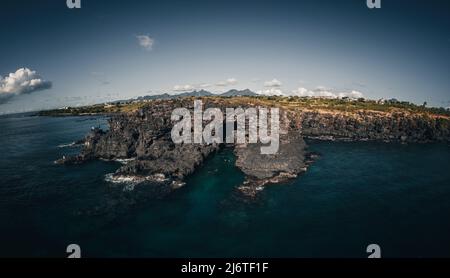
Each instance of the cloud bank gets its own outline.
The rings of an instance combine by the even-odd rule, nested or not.
[[[265,89],[256,91],[261,95],[284,96],[312,97],[313,98],[349,98],[351,99],[364,98],[364,94],[360,92],[355,90],[345,91],[338,91],[333,89],[329,89],[322,87],[317,87],[316,89],[312,90],[302,87],[296,89],[291,91],[283,91],[280,87],[273,87]],[[273,82],[273,84],[279,84],[274,82]]]
[[[44,80],[34,71],[27,68],[20,68],[15,72],[10,74],[4,78],[0,76],[0,104],[9,101],[13,97],[18,95],[27,94],[33,93],[33,92],[52,88],[52,82]]]
[[[279,96],[285,96],[285,93],[280,89],[275,88],[271,88],[269,89],[259,90],[255,93],[262,95],[266,95]]]
[[[319,87],[313,90],[309,90],[305,88],[301,87],[292,91],[288,94],[286,94],[290,96],[309,97],[315,97],[320,98],[318,97],[333,98],[349,98],[353,99],[362,98],[364,97],[363,93],[360,92],[355,90],[347,91],[340,91],[340,92],[332,89],[328,89],[323,87]]]

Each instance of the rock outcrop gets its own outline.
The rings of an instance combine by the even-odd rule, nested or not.
[[[406,113],[383,113],[367,111],[356,112],[296,111],[281,109],[281,131],[279,153],[270,155],[261,155],[260,144],[232,145],[237,158],[236,165],[246,176],[246,180],[239,190],[248,195],[254,195],[267,184],[278,183],[297,176],[306,170],[313,157],[308,151],[303,136],[328,140],[370,140],[408,142],[450,141],[450,125],[448,119],[423,115],[410,115]],[[82,151],[76,157],[64,157],[56,162],[62,164],[76,164],[95,159],[114,160],[119,159],[129,161],[108,178],[111,182],[152,183],[166,184],[167,192],[183,185],[184,179],[195,171],[207,157],[226,144],[173,144],[170,135],[172,128],[171,114],[174,108],[183,107],[193,110],[193,98],[158,100],[145,107],[134,112],[112,115],[109,121],[110,130],[106,131],[95,128],[85,137]],[[262,103],[256,102],[241,103],[232,98],[204,100],[204,108],[215,107],[224,111],[226,107],[256,107]]]
[[[301,136],[298,132],[291,131],[287,134],[281,135],[279,149],[276,154],[261,155],[260,150],[261,144],[236,145],[235,150],[235,154],[237,158],[236,165],[246,176],[246,181],[239,188],[245,195],[255,195],[258,191],[262,190],[264,185],[271,183],[273,184],[282,182],[297,177],[300,173],[305,172],[307,168],[306,151],[306,144]]]
[[[339,140],[353,140],[351,141],[369,140],[391,142],[422,143],[440,141],[450,141],[450,121],[442,117],[432,117],[427,115],[417,114],[409,114],[404,112],[384,113],[369,111],[361,111],[354,113],[317,111],[313,112],[307,111],[300,114],[298,120],[302,130],[302,134],[307,137],[322,139]]]

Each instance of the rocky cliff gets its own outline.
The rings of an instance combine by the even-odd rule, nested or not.
[[[373,140],[389,142],[418,142],[422,143],[438,141],[450,141],[450,123],[449,119],[442,117],[435,117],[424,114],[412,114],[403,112],[385,113],[370,111],[359,111],[355,113],[336,112],[320,111],[306,111],[299,114],[300,127],[303,135],[308,137],[328,139],[359,140]]]
[[[113,182],[124,182],[136,184],[145,183],[161,183],[171,190],[182,186],[185,178],[196,170],[207,157],[222,147],[233,147],[237,158],[236,165],[246,176],[246,180],[239,190],[248,195],[254,195],[267,184],[281,182],[294,177],[305,171],[314,158],[308,151],[302,136],[326,140],[375,140],[389,142],[417,142],[450,141],[450,122],[448,118],[417,114],[410,114],[405,112],[387,113],[371,111],[343,112],[339,111],[295,110],[281,107],[281,126],[280,145],[278,153],[270,155],[260,154],[260,144],[234,144],[230,145],[220,144],[173,144],[170,135],[173,124],[170,118],[174,108],[183,107],[193,110],[193,98],[154,101],[149,105],[134,112],[112,115],[109,121],[110,130],[106,131],[95,128],[85,137],[83,149],[79,155],[74,157],[64,157],[56,162],[63,164],[81,163],[95,159],[113,160],[120,159],[128,162],[108,178]],[[204,99],[205,108],[216,107],[224,111],[226,107],[256,107],[263,103],[239,102],[232,98],[224,99]]]

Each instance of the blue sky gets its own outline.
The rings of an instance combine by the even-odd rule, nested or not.
[[[213,92],[247,88],[264,93],[279,93],[290,95],[295,93],[324,91],[333,93],[357,91],[372,99],[393,97],[418,103],[426,101],[432,106],[450,107],[449,65],[450,59],[450,2],[443,0],[422,1],[382,0],[382,9],[367,9],[366,0],[327,0],[267,1],[263,0],[155,1],[81,0],[82,9],[67,9],[66,0],[1,0],[0,23],[3,32],[0,47],[0,87],[0,113],[7,113],[95,103],[144,95],[204,88]],[[22,67],[28,70],[18,72]]]

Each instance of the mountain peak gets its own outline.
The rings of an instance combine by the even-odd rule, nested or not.
[[[236,96],[256,96],[257,94],[248,89],[242,90],[232,89],[220,95],[223,96],[229,96],[227,97]]]
[[[176,96],[183,97],[193,96],[196,97],[209,96],[214,95],[210,92],[203,89],[199,91],[195,90],[191,92],[187,92],[179,94]]]

